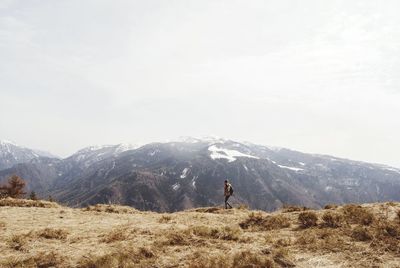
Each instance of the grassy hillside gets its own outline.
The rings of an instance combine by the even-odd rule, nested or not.
[[[293,206],[271,213],[241,209],[202,208],[169,214],[162,214],[150,212],[141,212],[129,207],[109,205],[99,205],[82,209],[66,208],[50,202],[6,199],[0,201],[0,267],[400,267],[400,203],[367,204],[362,206],[350,205],[342,207],[330,206],[326,209],[315,211]]]

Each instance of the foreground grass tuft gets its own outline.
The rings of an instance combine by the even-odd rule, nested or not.
[[[253,212],[249,214],[248,218],[238,224],[243,229],[248,229],[254,231],[265,231],[279,229],[286,228],[290,227],[290,219],[282,215],[266,216],[264,216],[260,213],[253,213]]]
[[[318,217],[316,213],[311,211],[307,211],[309,212],[303,212],[299,214],[298,219],[299,223],[302,228],[309,228],[315,226],[317,226]]]

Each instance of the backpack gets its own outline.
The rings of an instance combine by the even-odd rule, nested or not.
[[[229,191],[230,195],[233,195],[234,190],[233,189],[232,185],[230,185]]]

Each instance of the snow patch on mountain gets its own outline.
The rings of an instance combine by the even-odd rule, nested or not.
[[[244,157],[256,159],[260,159],[258,157],[242,153],[236,150],[232,150],[223,148],[219,148],[215,145],[213,145],[208,148],[208,149],[211,153],[210,156],[213,160],[218,159],[227,159],[229,163],[230,162],[233,162],[237,160],[237,157]]]
[[[185,168],[182,172],[181,176],[179,177],[182,179],[186,178],[189,171],[189,168]]]
[[[297,172],[298,171],[302,171],[305,169],[299,168],[286,166],[282,165],[277,165],[281,168],[292,170]]]
[[[178,183],[174,183],[176,184],[172,185],[172,189],[176,191],[180,188],[180,184]]]

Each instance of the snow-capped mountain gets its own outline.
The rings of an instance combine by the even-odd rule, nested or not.
[[[371,202],[394,200],[400,201],[400,169],[381,165],[360,162],[323,155],[306,154],[288,149],[263,146],[245,142],[239,142],[222,139],[186,139],[181,141],[148,144],[137,148],[119,145],[91,147],[83,149],[63,160],[49,159],[45,161],[41,158],[0,171],[0,181],[11,174],[19,174],[29,182],[27,186],[39,193],[50,194],[61,202],[74,206],[82,206],[98,203],[119,203],[132,206],[144,210],[171,211],[180,210],[198,206],[221,205],[223,180],[230,179],[235,189],[234,203],[244,203],[255,209],[272,210],[278,208],[286,203],[315,207],[320,207],[328,203]]]
[[[13,142],[5,140],[0,140],[0,170],[4,169],[9,168],[17,164],[22,163],[28,162],[33,159],[41,157],[47,157],[51,154],[42,151],[38,151],[20,146]]]

